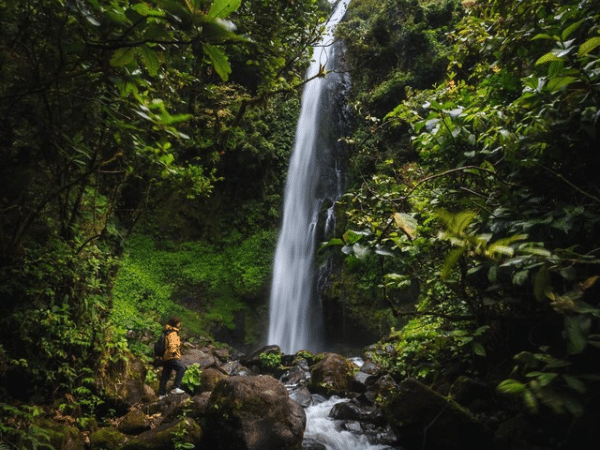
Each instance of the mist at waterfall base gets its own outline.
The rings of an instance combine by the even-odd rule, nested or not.
[[[343,129],[343,94],[348,85],[347,75],[335,71],[336,58],[340,52],[340,46],[333,41],[333,30],[343,17],[349,1],[338,2],[328,23],[326,32],[319,45],[314,48],[313,60],[306,74],[306,80],[315,77],[323,68],[329,72],[324,76],[316,77],[305,84],[302,96],[300,116],[297,125],[295,142],[290,161],[285,191],[283,220],[275,253],[270,303],[268,343],[279,345],[284,353],[291,354],[301,350],[322,351],[324,346],[324,328],[315,267],[315,249],[317,236],[322,236],[327,232],[320,227],[332,229],[334,220],[333,205],[341,195],[343,187],[343,173],[340,161],[344,151],[339,139]]]

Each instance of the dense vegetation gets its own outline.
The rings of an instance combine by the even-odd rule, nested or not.
[[[440,386],[454,369],[493,381],[502,393],[520,395],[529,411],[580,417],[598,407],[599,303],[598,299],[600,200],[599,168],[600,4],[590,1],[553,1],[435,2],[385,1],[378,9],[371,0],[356,0],[339,34],[347,39],[349,58],[357,70],[353,98],[357,124],[349,139],[355,149],[351,167],[354,183],[341,206],[347,217],[346,233],[327,244],[343,247],[346,264],[332,284],[332,297],[341,289],[349,293],[346,308],[357,316],[369,310],[373,327],[384,333],[392,326],[392,331],[373,351],[399,377],[414,376]]]
[[[144,359],[150,348],[129,337],[158,327],[170,312],[181,313],[188,334],[243,344],[258,343],[288,157],[298,110],[298,86],[328,5],[314,0],[111,0],[0,0],[0,397],[0,444],[35,447],[43,442],[29,423],[53,401],[67,393],[85,414],[97,412],[104,396],[94,377],[110,362],[133,354]],[[338,33],[347,42],[347,62],[352,79],[353,132],[344,138],[353,150],[348,165],[348,191],[337,206],[345,228],[321,247],[323,257],[335,255],[337,265],[324,296],[329,314],[343,312],[380,341],[368,350],[396,379],[412,376],[440,387],[462,373],[481,378],[519,400],[511,406],[544,416],[563,415],[556,430],[567,428],[598,406],[600,341],[598,291],[600,232],[599,136],[600,72],[600,3],[594,0],[499,0],[488,2],[445,0],[354,0]]]
[[[72,400],[92,409],[102,396],[93,379],[109,361],[125,357],[127,326],[152,324],[153,330],[172,311],[179,285],[197,283],[194,293],[208,300],[195,309],[209,314],[192,327],[208,336],[214,321],[228,329],[242,298],[252,298],[264,287],[285,177],[285,169],[298,106],[297,94],[308,57],[307,50],[319,36],[321,21],[329,9],[326,1],[306,0],[284,2],[265,0],[198,0],[114,1],[29,0],[21,2],[0,1],[0,212],[0,371],[2,404],[1,439],[36,439],[27,431],[31,410],[15,408],[10,401],[51,400],[69,392]],[[151,265],[162,252],[177,248],[187,250],[167,259],[172,269]],[[152,308],[148,318],[135,325],[124,315],[132,305],[139,315]],[[184,243],[204,236],[206,244]],[[184,266],[206,270],[186,274]],[[163,278],[181,269],[177,280]],[[223,269],[230,257],[238,263]],[[155,247],[159,253],[152,255],[143,252]],[[141,252],[128,260],[131,249]],[[129,242],[133,229],[140,235]],[[121,266],[123,275],[114,285]]]

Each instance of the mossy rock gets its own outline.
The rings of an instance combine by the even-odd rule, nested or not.
[[[112,428],[102,428],[90,435],[90,448],[93,450],[119,450],[123,444],[129,438],[124,434]]]
[[[335,395],[346,396],[353,390],[354,378],[354,372],[358,369],[349,360],[340,355],[333,353],[325,353],[318,355],[318,360],[321,356],[321,360],[314,365],[311,370],[311,377],[309,387],[312,391],[326,395]]]
[[[188,444],[194,448],[200,448],[200,446],[203,434],[202,429],[199,424],[189,417],[184,419],[162,424],[156,428],[145,432],[128,441],[122,446],[122,450],[175,450],[180,445]]]
[[[55,450],[85,450],[85,444],[83,436],[77,428],[63,424],[57,423],[47,419],[43,419],[34,424],[47,436],[48,442]]]

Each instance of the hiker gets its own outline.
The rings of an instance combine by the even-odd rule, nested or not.
[[[160,400],[166,396],[166,387],[173,370],[176,374],[171,393],[176,394],[182,394],[185,392],[179,387],[187,367],[181,362],[180,339],[179,335],[181,322],[179,317],[171,317],[168,321],[165,327],[165,351],[163,357],[163,370],[160,381],[158,394]]]

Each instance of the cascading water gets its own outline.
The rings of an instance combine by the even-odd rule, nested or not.
[[[345,83],[345,75],[333,72],[337,47],[333,41],[333,30],[344,16],[349,0],[341,0],[337,4],[327,26],[326,32],[320,43],[314,50],[313,61],[306,75],[307,79],[317,76],[323,69],[333,71],[307,82],[304,88],[300,115],[297,126],[295,142],[289,167],[285,193],[283,222],[276,249],[270,302],[270,319],[268,343],[279,345],[284,353],[290,354],[302,349],[316,351],[322,344],[322,323],[321,306],[317,300],[314,263],[315,241],[318,231],[319,215],[325,201],[335,202],[341,194],[341,175],[333,155],[337,146],[339,121],[332,119],[340,114],[335,108],[340,89]],[[332,211],[328,211],[326,226],[331,226]],[[338,0],[329,0],[332,4]]]

